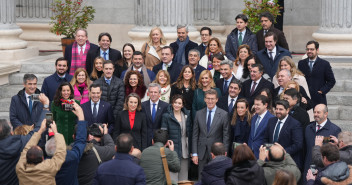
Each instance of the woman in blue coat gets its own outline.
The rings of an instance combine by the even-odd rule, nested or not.
[[[177,153],[181,163],[181,169],[179,173],[172,173],[170,172],[172,180],[176,181],[188,180],[188,166],[191,147],[190,145],[191,141],[192,128],[190,116],[189,112],[184,106],[184,100],[182,95],[177,94],[172,97],[171,105],[170,105],[167,112],[163,114],[162,119],[162,124],[161,128],[168,130],[169,135],[169,139],[173,141],[174,145],[174,149]]]

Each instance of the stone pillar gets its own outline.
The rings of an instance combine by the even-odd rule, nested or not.
[[[177,25],[188,25],[189,32],[189,36],[191,40],[196,38],[199,34],[193,26],[193,0],[135,0],[135,22],[136,26],[132,30],[127,33],[132,38],[132,42],[135,46],[137,50],[147,41],[151,28],[157,26],[161,28],[167,41],[167,44],[169,44],[177,39]]]
[[[311,36],[320,43],[319,54],[324,55],[352,56],[352,0],[321,0],[321,13],[320,28]]]
[[[27,42],[19,38],[19,36],[22,32],[22,29],[16,25],[15,10],[15,0],[0,0],[0,57],[0,62],[17,60],[26,58],[38,55],[38,50],[32,49],[34,48],[28,49],[27,46]]]

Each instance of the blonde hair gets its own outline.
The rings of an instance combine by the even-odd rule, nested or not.
[[[208,70],[203,70],[200,74],[198,82],[198,87],[199,89],[203,89],[204,88],[201,82],[202,77],[206,75],[208,75],[211,81],[210,83],[210,87],[213,88],[215,87],[215,85],[211,72]]]
[[[276,74],[277,79],[279,74],[279,73],[281,70],[281,68],[280,67],[282,62],[284,61],[289,65],[291,69],[290,68],[291,77],[293,78],[296,74],[299,75],[304,76],[304,74],[298,69],[297,68],[294,62],[291,57],[287,56],[285,56],[281,58],[279,62],[278,67]]]
[[[33,130],[33,126],[31,125],[22,125],[17,127],[16,127],[14,131],[14,135],[21,135],[25,136],[26,135],[31,131]]]
[[[164,35],[161,29],[162,28],[157,27],[153,27],[155,28],[152,28],[149,34],[149,37],[148,44],[151,45],[153,44],[152,37],[152,31],[153,33],[156,29],[157,30],[159,31],[161,35],[160,42],[161,45],[165,45],[166,44],[166,40]]]
[[[156,83],[160,85],[161,87],[160,81],[159,83],[159,78],[162,73],[164,74],[167,79],[165,86],[166,87],[168,85],[170,85],[170,77],[169,73],[165,70],[159,70],[159,71],[156,76],[155,81],[154,79],[153,83]]]
[[[78,68],[75,72],[73,77],[70,83],[72,85],[73,89],[74,87],[77,83],[77,77],[80,72],[84,72],[86,77],[85,84],[87,85],[88,89],[91,83],[90,79],[87,72],[84,68]]]
[[[93,71],[92,69],[91,77],[95,79],[98,79],[98,74],[96,73],[98,73],[95,67],[97,59],[98,60],[102,60],[102,66],[105,61],[105,59],[103,57],[99,56],[95,58],[93,64]],[[103,73],[102,76],[104,75]]]
[[[294,84],[295,86],[295,90],[296,88],[297,92],[300,92],[300,86],[296,81],[292,80],[288,82],[285,87],[283,91],[280,95],[280,98],[282,101],[285,91],[288,89],[289,85]]]

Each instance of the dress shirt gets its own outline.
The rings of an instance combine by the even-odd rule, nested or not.
[[[162,69],[163,70],[168,70],[166,68],[166,64],[164,63],[163,62]],[[171,60],[167,65],[168,65],[168,68],[171,66],[172,62]]]
[[[316,58],[318,57],[316,57],[312,60],[308,58],[308,67],[310,65],[309,62],[312,61],[313,61],[312,65],[313,67],[316,61]]]
[[[277,50],[276,46],[275,46],[272,51],[269,51],[267,48],[267,52],[270,59],[271,55],[270,57],[270,52],[272,52],[272,56],[274,61],[275,59],[275,58]]]
[[[228,107],[231,103],[231,99],[234,99],[233,103],[233,107],[234,107],[236,102],[238,98],[238,96],[234,98],[231,98],[229,94],[228,99]]]
[[[327,122],[327,118],[325,121],[320,124],[320,129],[322,129],[325,125]],[[317,127],[318,123],[316,121],[316,131],[318,131],[318,125]]]
[[[57,74],[59,78],[64,79],[66,75],[66,73],[62,76],[61,76],[58,74]]]
[[[151,114],[153,111],[153,104],[154,104],[150,99],[150,106]],[[157,112],[158,108],[157,110],[159,101],[158,99],[156,103],[155,101],[156,106],[155,104],[155,109]]]
[[[263,114],[259,115],[260,117],[260,119],[258,123],[258,128],[262,120],[268,111],[266,110]]]
[[[25,92],[26,102],[27,100],[27,104],[29,107],[29,103],[30,99],[27,97],[32,95],[30,95]],[[33,100],[31,100],[32,102],[32,106],[34,102],[33,101]]]
[[[210,111],[212,111],[211,114],[211,124],[212,124],[215,113],[217,106],[216,106]],[[207,113],[206,118],[208,118],[209,110],[207,107]],[[206,124],[207,122],[209,120],[206,120]]]
[[[86,46],[86,42],[83,46],[79,46],[77,43],[78,47],[78,51],[80,54],[81,48],[82,50],[83,55],[84,54]]]
[[[106,53],[106,60],[109,60],[109,49],[105,51]],[[101,48],[100,51],[100,56],[104,58],[104,53],[103,55],[104,52]]]
[[[129,119],[131,130],[133,129],[135,118],[136,110],[132,112],[131,112],[128,110]]]
[[[275,137],[275,133],[276,127],[277,127],[279,122],[281,121],[280,127],[279,130],[279,134],[277,135],[280,135],[281,130],[283,126],[284,125],[286,120],[287,120],[288,116],[287,114],[286,116],[284,119],[280,120],[279,118],[274,129],[273,138]]]
[[[280,86],[280,88],[277,95],[279,95],[283,92],[284,88]]]
[[[104,76],[105,81],[108,80],[110,80],[110,84],[112,80],[112,76],[110,79],[108,79]]]
[[[97,113],[99,113],[99,109],[100,99],[97,103],[96,107]],[[94,103],[91,99],[91,107],[92,113],[93,115]]]
[[[133,71],[137,71],[141,73],[142,71],[142,67],[138,68],[140,69],[135,69],[133,65],[132,68]]]
[[[260,81],[262,78],[262,77],[258,80],[254,82],[256,82],[256,86],[253,92],[255,91],[257,87],[260,82]],[[252,87],[250,88],[251,90],[254,84],[253,82],[255,81],[252,81],[251,86]]]
[[[242,42],[244,39],[244,37],[246,33],[246,27],[242,32],[238,30],[238,41],[239,39],[240,33],[242,33]]]

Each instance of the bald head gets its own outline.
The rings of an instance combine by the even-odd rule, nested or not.
[[[279,162],[284,160],[284,154],[285,154],[283,149],[278,146],[274,145],[270,147],[269,152],[269,161]]]
[[[328,109],[326,105],[322,104],[319,104],[315,106],[314,111],[314,118],[317,123],[320,124],[326,121],[328,116]]]

